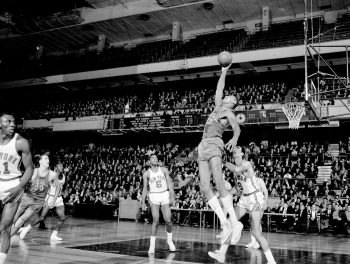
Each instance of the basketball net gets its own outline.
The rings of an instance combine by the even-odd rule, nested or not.
[[[292,129],[298,129],[302,116],[305,115],[305,107],[303,104],[295,102],[291,102],[283,105],[282,104],[282,109],[287,118],[289,122],[289,128]]]

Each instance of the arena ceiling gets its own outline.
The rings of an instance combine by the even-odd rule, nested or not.
[[[261,18],[262,8],[268,6],[271,11],[271,18],[287,17],[285,18],[295,17],[304,13],[304,0],[49,0],[1,0],[0,5],[0,52],[32,51],[39,45],[43,45],[46,52],[64,52],[74,50],[84,49],[97,44],[98,35],[105,35],[108,43],[120,43],[156,37],[170,37],[173,21],[180,21],[183,32],[193,32],[205,29],[214,30],[226,23],[238,23]],[[346,9],[350,4],[350,0],[308,0],[314,12]]]

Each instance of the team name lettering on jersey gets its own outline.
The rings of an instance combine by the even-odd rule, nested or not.
[[[9,162],[15,165],[16,165],[17,162],[18,164],[19,159],[10,154],[9,154],[5,152],[0,152],[0,160],[2,160],[6,162]]]
[[[157,175],[159,176],[151,177],[150,182],[151,184],[156,181],[162,180],[166,180],[166,177],[163,175]]]

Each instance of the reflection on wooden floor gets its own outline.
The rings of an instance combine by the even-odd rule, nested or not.
[[[17,236],[12,238],[10,251],[8,255],[6,263],[11,264],[19,263],[38,264],[44,263],[53,264],[68,264],[97,263],[101,264],[144,263],[150,264],[157,263],[217,263],[208,257],[207,252],[218,248],[218,241],[214,239],[219,230],[189,227],[175,226],[173,236],[178,250],[174,254],[168,251],[166,245],[166,234],[164,225],[159,227],[156,245],[156,254],[150,257],[147,253],[151,228],[151,224],[136,223],[126,221],[122,222],[102,220],[93,220],[69,218],[59,234],[64,240],[60,242],[50,242],[51,230],[44,230],[32,229],[23,241]],[[305,235],[275,233],[265,234],[277,263],[350,263],[350,237],[342,236],[324,236],[315,234]],[[258,264],[267,262],[262,250],[248,250],[243,247],[251,237],[245,230],[240,241],[237,246],[231,246],[227,254],[226,263],[248,264]],[[50,228],[56,223],[56,218],[50,218],[46,225]]]

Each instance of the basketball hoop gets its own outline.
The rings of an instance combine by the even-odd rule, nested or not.
[[[289,122],[289,128],[292,129],[298,129],[302,116],[305,115],[305,107],[303,104],[296,102],[291,102],[283,105],[282,104],[282,109],[287,118]]]

